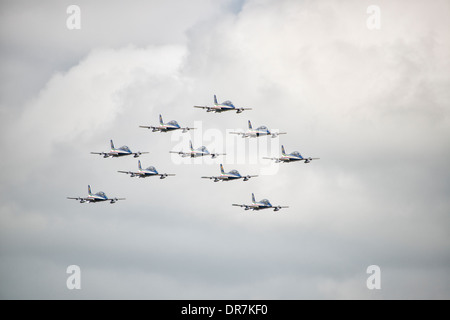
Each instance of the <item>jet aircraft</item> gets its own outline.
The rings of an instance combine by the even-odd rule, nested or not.
[[[209,176],[211,177],[204,176],[200,178],[209,179],[214,179],[214,182],[223,181],[228,181],[240,179],[243,179],[243,181],[247,181],[251,178],[253,177],[257,177],[257,175],[249,175],[243,176],[236,170],[232,170],[226,174],[221,163],[220,165],[221,175],[219,176]]]
[[[119,148],[115,148],[114,145],[113,140],[110,140],[111,148],[112,149],[108,152],[91,152],[91,154],[96,154],[103,155],[104,158],[113,157],[120,157],[130,155],[134,155],[135,158],[139,157],[142,154],[146,154],[149,152],[137,152],[133,153],[127,146],[123,146]]]
[[[177,130],[182,130],[183,133],[196,128],[184,127],[180,127],[180,126],[177,121],[173,120],[170,121],[166,123],[164,123],[161,115],[159,115],[160,126],[140,126],[138,127],[143,128],[152,129],[152,132],[158,132],[156,131],[163,132],[167,132]]]
[[[284,162],[285,163],[299,161],[304,161],[304,163],[308,163],[312,161],[313,160],[317,160],[321,158],[310,158],[312,157],[305,158],[297,151],[295,151],[289,154],[286,154],[285,150],[283,145],[281,146],[282,150],[282,156],[278,158],[263,157],[264,159],[268,159],[275,160],[276,163]]]
[[[108,198],[104,192],[100,191],[94,194],[91,192],[91,188],[89,184],[88,186],[88,196],[86,197],[67,197],[67,199],[71,199],[80,201],[80,203],[91,202],[95,203],[98,202],[110,201],[111,204],[113,204],[119,200],[125,200],[125,198]]]
[[[207,148],[203,146],[194,150],[192,143],[192,141],[190,141],[190,152],[186,152],[180,151],[178,152],[174,151],[170,151],[170,153],[176,153],[183,157],[188,157],[193,158],[205,156],[209,156],[213,159],[220,155],[227,155],[223,153],[210,153]]]
[[[227,111],[236,111],[236,113],[241,113],[245,110],[252,110],[252,108],[236,108],[232,102],[228,100],[223,102],[219,104],[217,100],[216,95],[214,95],[214,106],[194,106],[194,108],[197,108],[206,109],[207,112],[211,112],[220,113]]]
[[[166,174],[168,173],[161,174],[152,166],[150,166],[144,169],[142,169],[140,160],[138,160],[138,171],[118,171],[119,173],[123,173],[130,174],[130,177],[135,177],[144,178],[152,176],[158,176],[161,178],[159,179],[164,179],[168,176],[175,176],[175,174]]]
[[[244,205],[236,204],[232,204],[232,206],[235,206],[244,207],[246,211],[251,209],[255,211],[256,209],[256,211],[264,209],[274,209],[274,211],[278,211],[283,208],[290,208],[287,206],[273,206],[270,202],[270,201],[266,199],[256,202],[254,194],[252,192],[252,204],[247,204],[249,205],[243,204]]]
[[[235,134],[242,135],[242,138],[252,137],[267,136],[272,136],[272,138],[276,138],[278,135],[282,134],[286,134],[286,132],[272,132],[265,126],[261,126],[255,129],[253,129],[250,119],[248,122],[248,126],[249,130],[246,132],[230,132],[231,134]]]

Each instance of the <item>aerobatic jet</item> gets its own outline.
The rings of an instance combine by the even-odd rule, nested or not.
[[[247,210],[251,210],[249,209],[256,211],[264,209],[274,209],[274,211],[278,211],[283,208],[290,208],[287,206],[273,206],[270,202],[270,201],[266,199],[256,202],[254,194],[252,192],[252,204],[247,204],[249,205],[243,204],[244,205],[236,204],[232,204],[232,206],[237,206],[246,208],[244,209]]]
[[[205,176],[204,176],[200,178],[209,179],[213,179],[215,183],[216,182],[221,181],[229,181],[234,180],[243,179],[243,181],[247,181],[251,178],[253,177],[257,177],[257,175],[247,175],[243,176],[236,170],[232,170],[226,174],[221,163],[220,165],[221,175],[219,176],[209,176],[211,177]]]
[[[272,132],[265,126],[261,126],[255,129],[253,129],[250,119],[248,122],[248,126],[249,130],[246,132],[230,132],[231,134],[235,134],[242,135],[242,138],[253,137],[268,136],[272,136],[272,138],[276,138],[278,135],[282,134],[286,134],[286,132]]]
[[[105,158],[112,157],[120,157],[129,155],[133,155],[136,158],[140,156],[142,154],[146,154],[149,152],[132,152],[127,146],[123,146],[119,148],[115,148],[114,145],[113,140],[110,140],[111,148],[112,149],[108,152],[91,152],[91,154],[97,154],[101,155]]]
[[[205,156],[209,156],[213,159],[220,155],[227,155],[224,153],[210,153],[207,148],[203,146],[194,150],[192,143],[192,141],[190,141],[190,152],[186,152],[180,151],[179,152],[175,151],[170,151],[170,153],[174,153],[178,154],[183,157],[187,157],[194,158]]]
[[[177,130],[182,130],[183,133],[196,128],[184,127],[180,127],[180,126],[177,121],[173,120],[170,121],[166,123],[164,123],[161,115],[159,115],[160,126],[140,126],[138,127],[143,128],[152,129],[152,132],[158,132],[156,131],[163,132],[167,132]]]
[[[235,107],[233,103],[232,102],[228,100],[221,103],[218,103],[216,96],[215,94],[214,97],[214,105],[212,106],[194,106],[194,108],[197,108],[206,109],[207,112],[211,112],[220,113],[227,111],[236,111],[236,113],[241,113],[245,110],[252,110],[252,108]]]
[[[130,177],[135,177],[144,178],[154,176],[158,176],[161,178],[159,179],[164,179],[168,176],[175,176],[175,174],[171,174],[163,173],[165,174],[158,173],[154,166],[150,166],[144,169],[142,169],[140,160],[138,160],[138,171],[118,171],[119,173],[123,173],[130,174]]]
[[[299,161],[304,161],[304,163],[308,163],[312,161],[313,160],[317,160],[321,158],[310,158],[312,157],[305,158],[297,151],[295,151],[289,154],[286,154],[283,144],[281,147],[282,152],[282,156],[278,158],[276,157],[272,158],[268,157],[263,157],[264,159],[268,159],[275,160],[276,164],[281,162],[285,163]]]
[[[71,199],[80,201],[80,203],[91,202],[95,203],[98,202],[110,201],[111,205],[119,200],[125,200],[125,198],[108,198],[104,192],[100,191],[94,194],[91,192],[91,188],[89,184],[88,186],[88,196],[86,197],[67,197],[67,199]]]

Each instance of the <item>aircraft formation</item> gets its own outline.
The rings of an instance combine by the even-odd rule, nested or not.
[[[176,176],[172,173],[159,173],[153,165],[143,169],[140,160],[138,160],[138,170],[134,171],[117,170],[118,173],[124,173],[132,177],[144,178],[149,177],[159,177],[159,179],[164,179],[170,176]],[[228,111],[236,111],[236,113],[241,113],[246,110],[252,110],[252,108],[237,107],[229,100],[219,103],[215,94],[214,97],[214,106],[195,106],[193,107],[203,109],[207,112],[221,113]],[[287,134],[287,132],[273,132],[265,126],[259,126],[254,130],[250,120],[248,120],[248,131],[244,132],[229,132],[232,134],[240,135],[244,138],[257,138],[263,136],[268,136],[275,138],[282,134]],[[132,152],[128,146],[123,146],[117,149],[114,145],[113,140],[110,140],[111,149],[107,152],[91,152],[91,154],[95,154],[103,156],[103,158],[115,158],[127,156],[131,156],[137,158],[144,154],[148,154],[150,152]],[[160,126],[153,126],[139,125],[140,128],[150,129],[154,132],[166,133],[176,130],[180,130],[185,133],[196,128],[190,127],[181,127],[175,119],[165,123],[160,113],[159,118]],[[90,184],[88,187],[88,197],[67,197],[67,199],[77,200],[81,203],[87,203],[108,202],[112,204],[125,199],[116,197],[110,198],[102,191],[96,193],[92,193]],[[221,163],[220,165],[220,175],[214,176],[203,176],[200,178],[213,180],[214,182],[240,180],[247,181],[251,178],[258,177],[258,175],[242,175],[234,169],[226,173]],[[281,145],[281,157],[262,157],[265,159],[275,160],[276,163],[286,163],[300,161],[307,163],[320,158],[309,157],[305,158],[297,151],[287,154],[283,145]],[[168,152],[178,154],[182,157],[188,157],[193,158],[209,156],[213,159],[226,153],[219,153],[211,152],[204,146],[194,149],[192,142],[190,140],[190,151],[170,151]],[[237,204],[233,203],[232,206],[237,206],[249,210],[257,211],[265,209],[271,209],[278,211],[289,206],[272,205],[268,199],[256,201],[254,194],[252,193],[252,204]]]

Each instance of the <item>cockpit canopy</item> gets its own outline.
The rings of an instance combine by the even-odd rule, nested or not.
[[[301,158],[302,157],[300,153],[297,151],[295,151],[291,153],[292,156],[293,154],[293,156]]]
[[[170,124],[168,125],[179,126],[177,122],[178,121],[172,120],[167,123]]]
[[[156,172],[157,174],[156,168],[154,166],[150,166],[145,169],[148,171]]]
[[[104,192],[100,191],[96,193],[96,195],[101,197],[106,198],[106,194]]]
[[[230,174],[236,175],[240,175],[238,171],[236,170],[232,170],[231,169]]]
[[[127,152],[131,152],[129,148],[130,147],[123,145],[125,146],[120,147],[119,149]]]
[[[198,149],[198,150],[205,153],[208,153],[208,151],[206,147],[204,146],[203,146]]]
[[[262,131],[266,131],[269,129],[265,126],[261,126],[257,128],[257,130]]]
[[[264,199],[259,202],[265,205],[270,206],[271,206],[271,205],[268,199]]]
[[[229,106],[234,106],[232,102],[228,100],[226,101],[225,101],[221,104]]]

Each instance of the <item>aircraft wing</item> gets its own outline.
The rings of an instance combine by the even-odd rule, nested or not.
[[[137,156],[138,157],[143,154],[147,154],[150,152],[134,152],[136,153],[132,153],[136,159]]]
[[[194,106],[194,108],[208,109],[210,107],[204,106]]]
[[[175,174],[169,174],[166,173],[162,174],[158,174],[159,177],[160,175],[160,179],[164,179],[168,176],[175,176]]]
[[[242,176],[240,177],[244,180],[242,181],[247,181],[251,178],[254,177],[258,177],[258,175],[244,175],[246,176]]]
[[[232,204],[232,206],[245,207],[250,207],[248,205],[242,204],[243,205],[239,204]]]
[[[272,209],[273,207],[274,211],[278,211],[283,208],[289,208],[289,206],[273,206]]]
[[[135,175],[139,175],[139,172],[125,171],[117,171],[120,173],[124,173],[129,174],[133,176]]]
[[[247,133],[243,132],[230,132],[230,134],[234,134],[241,135],[244,137],[246,137],[249,135]]]
[[[304,158],[300,160],[304,161],[305,164],[311,162],[313,160],[317,160],[321,158],[315,158],[307,157],[309,158]]]
[[[213,159],[220,155],[226,155],[226,153],[210,153],[210,154]]]
[[[252,110],[252,108],[236,108],[236,110],[238,110],[242,112],[243,111],[248,110]]]
[[[278,161],[282,158],[272,157],[263,157],[263,159],[276,160]]]
[[[139,126],[140,128],[144,128],[156,130],[159,130],[159,127],[151,126]]]
[[[287,134],[287,132],[272,132],[271,134],[272,138],[275,138],[282,134]]]
[[[107,156],[110,154],[106,152],[89,152],[92,154],[96,154],[100,155]]]
[[[189,156],[192,154],[186,152],[180,151],[179,152],[175,151],[169,151],[169,153],[173,153],[178,154],[184,157]]]
[[[81,203],[88,202],[89,200],[88,198],[78,197],[67,197],[67,199],[70,199],[80,201]]]
[[[213,182],[217,182],[223,180],[223,177],[219,176],[202,176],[201,178],[213,180],[215,181]]]
[[[182,128],[179,129],[182,129],[183,132],[187,132],[187,131],[196,129],[197,128],[186,127]]]

